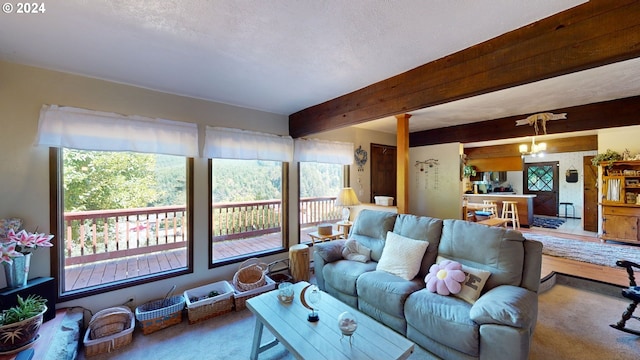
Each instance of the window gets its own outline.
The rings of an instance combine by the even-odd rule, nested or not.
[[[209,174],[211,192],[210,223],[210,267],[236,262],[250,257],[282,251],[287,247],[288,231],[287,223],[288,205],[286,193],[288,174],[288,165],[293,159],[293,141],[290,137],[244,130],[207,126],[205,144],[203,152],[210,159]]]
[[[343,186],[344,180],[343,174],[345,166],[338,164],[332,164],[309,162],[301,162],[299,169],[300,205],[299,203],[300,215],[300,242],[309,242],[310,240],[308,233],[316,230],[316,226],[321,223],[335,223],[341,219],[341,209],[335,207],[334,204],[336,197]]]
[[[283,219],[286,218],[283,203],[283,182],[286,167],[282,162],[258,160],[211,159],[212,174],[211,179],[212,222],[211,231],[211,252],[212,264],[224,264],[271,252],[282,251],[285,247],[283,232]]]
[[[193,157],[198,155],[198,134],[196,124],[51,105],[44,105],[40,113],[37,145],[50,147],[51,161],[52,231],[56,236],[56,251],[52,251],[52,262],[58,281],[58,296],[64,301],[193,271],[192,235]]]
[[[188,194],[191,190],[188,161],[184,157],[167,155],[138,153],[76,150],[64,148],[54,152],[61,155],[60,161],[58,194],[62,203],[57,208],[63,209],[63,214],[57,214],[61,221],[58,244],[61,268],[59,274],[61,294],[71,296],[98,291],[105,288],[114,288],[191,271],[190,250],[191,238]]]

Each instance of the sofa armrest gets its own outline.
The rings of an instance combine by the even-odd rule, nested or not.
[[[335,240],[333,241],[317,243],[313,246],[313,257],[314,261],[313,263],[317,286],[322,290],[326,290],[324,284],[324,279],[322,269],[325,264],[337,261],[342,259],[342,250],[346,241],[347,240]]]
[[[493,324],[504,325],[527,329],[532,327],[537,319],[538,299],[537,293],[528,290],[520,287],[508,285],[502,285],[492,289],[480,297],[470,309],[470,318],[478,324]]]
[[[318,243],[314,245],[314,255],[316,254],[320,256],[324,261],[324,263],[330,263],[339,260],[343,259],[342,250],[345,244],[346,240],[335,240],[333,241]]]

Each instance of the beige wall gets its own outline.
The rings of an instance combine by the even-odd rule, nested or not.
[[[409,213],[423,216],[427,216],[445,219],[461,219],[462,180],[460,178],[460,155],[462,151],[462,144],[458,143],[416,147],[410,148],[409,155]],[[429,169],[426,165],[421,172],[420,167],[415,165],[417,161],[423,162],[430,159],[438,160],[438,164]]]
[[[288,134],[288,116],[274,114],[147,90],[130,86],[3,62],[0,62],[0,217],[19,217],[23,219],[27,228],[49,231],[49,181],[48,148],[34,146],[40,109],[43,104],[57,104],[132,115],[163,118],[200,124],[209,125],[239,128],[278,134]],[[195,162],[195,201],[194,222],[195,254],[194,265],[195,273],[139,286],[134,289],[124,289],[78,300],[66,305],[77,305],[96,310],[122,303],[132,296],[139,302],[164,296],[174,283],[180,291],[214,281],[231,278],[236,269],[236,265],[208,270],[207,215],[209,195],[207,189],[207,159],[197,158]],[[50,276],[49,249],[39,249],[32,260],[30,277]],[[0,287],[5,287],[4,275],[0,274]],[[292,194],[292,201],[297,201],[297,189]]]

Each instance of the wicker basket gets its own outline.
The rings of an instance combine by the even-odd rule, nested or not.
[[[290,282],[293,278],[290,273],[289,266],[289,258],[284,258],[286,259],[277,260],[271,263],[269,263],[268,267],[267,276],[271,278],[275,283],[279,284],[283,282]]]
[[[265,275],[265,280],[266,284],[261,287],[252,290],[246,291],[240,291],[236,288],[234,295],[234,303],[236,311],[241,311],[246,309],[246,301],[251,298],[259,295],[268,291],[275,289],[276,284],[272,279]]]
[[[164,299],[160,299],[149,302],[137,307],[135,311],[135,315],[140,324],[143,334],[146,335],[165,328],[172,325],[179,324],[182,320],[182,312],[185,306],[185,301],[184,296],[179,295]]]
[[[233,307],[233,298],[234,288],[226,281],[222,281],[189,290],[184,292],[188,316],[189,324],[194,324],[198,322],[218,316],[232,311]],[[212,291],[216,291],[219,295],[212,297],[207,297],[200,300],[190,301],[194,298],[196,299],[204,297]]]
[[[236,289],[242,291],[247,291],[255,289],[265,285],[265,272],[268,268],[268,264],[260,262],[260,260],[256,258],[250,258],[240,264],[239,269],[234,275],[233,280],[233,284]]]
[[[135,319],[131,311],[126,307],[115,307],[100,311],[93,316],[90,322],[83,341],[85,352],[85,356],[92,356],[104,353],[107,353],[125,346],[132,342],[135,325]],[[106,334],[110,333],[109,335],[105,335],[98,337],[94,337],[95,334]],[[126,322],[121,322],[126,315]],[[112,332],[120,328],[120,331]]]

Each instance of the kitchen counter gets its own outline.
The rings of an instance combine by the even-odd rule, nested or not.
[[[518,210],[519,220],[521,227],[530,227],[533,222],[533,199],[537,195],[526,194],[520,195],[505,193],[490,193],[486,194],[464,194],[463,196],[467,198],[468,202],[473,203],[481,203],[485,200],[494,200],[497,204],[500,212],[502,208],[502,201],[516,201]]]
[[[466,194],[462,195],[467,197],[472,196],[478,196],[485,197],[485,199],[487,199],[486,197],[515,197],[532,198],[537,196],[535,195],[529,194],[525,194],[519,195],[514,193],[500,192],[495,192],[497,193],[477,194]]]

